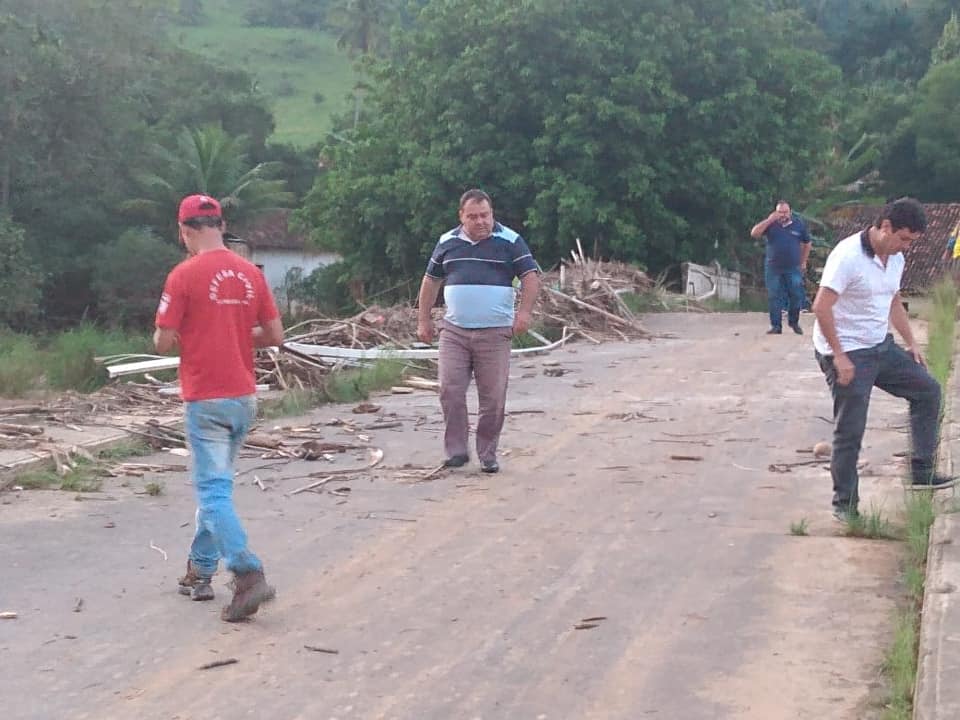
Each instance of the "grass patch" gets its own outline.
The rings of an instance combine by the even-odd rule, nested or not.
[[[147,495],[154,496],[158,496],[163,495],[165,491],[165,485],[161,482],[149,482],[145,484],[144,489]]]
[[[869,512],[861,514],[847,516],[844,534],[849,537],[853,537],[869,539],[885,539],[892,540],[899,539],[900,535],[896,531],[887,518],[884,517],[880,509],[873,507]]]
[[[35,388],[37,384],[37,358],[38,352],[35,340],[27,336],[13,333],[0,331],[0,396],[13,397],[19,397],[24,395]]]
[[[323,402],[323,396],[318,392],[313,390],[293,388],[285,391],[280,398],[261,401],[258,405],[258,414],[260,418],[269,420],[282,417],[303,415]]]
[[[276,120],[276,129],[270,140],[306,147],[321,141],[332,128],[332,117],[351,108],[355,73],[350,58],[336,47],[336,37],[323,31],[291,28],[250,27],[244,19],[244,5],[228,0],[204,0],[204,9],[210,21],[203,25],[186,27],[176,26],[171,29],[172,38],[186,49],[208,57],[224,67],[243,70],[254,77],[260,89],[268,98]]]
[[[99,452],[93,460],[74,455],[71,461],[73,469],[62,477],[53,467],[36,468],[21,472],[16,475],[12,484],[28,489],[48,489],[57,488],[64,491],[79,492],[95,492],[101,489],[107,467],[130,457],[149,454],[154,451],[145,443],[138,440],[129,440]]]
[[[126,458],[133,457],[140,457],[152,454],[156,451],[145,441],[140,439],[127,439],[118,442],[100,451],[97,455],[99,459],[107,461],[120,461]]]
[[[791,523],[790,530],[791,535],[796,536],[808,536],[808,522],[806,518],[802,518],[801,520]]]
[[[383,359],[376,361],[371,367],[343,371],[334,373],[328,376],[323,388],[323,396],[327,401],[339,403],[360,401],[367,398],[370,392],[385,389],[397,384],[401,381],[405,365],[403,361],[392,359]]]
[[[955,317],[958,295],[956,287],[950,278],[945,278],[934,287],[931,297],[932,303],[928,325],[927,361],[929,370],[942,386],[946,387],[952,366],[953,354]]]
[[[328,402],[335,403],[351,403],[366,399],[371,392],[387,389],[402,382],[404,372],[408,366],[404,361],[395,359],[381,359],[368,367],[344,370],[333,372],[326,376],[321,389],[289,389],[279,398],[259,402],[258,414],[261,419],[273,419],[281,417],[304,415],[315,407]]]
[[[73,329],[47,336],[32,336],[7,332],[0,334],[0,397],[22,397],[34,392],[49,390],[73,390],[87,392],[102,386],[107,380],[106,371],[94,362],[95,355],[150,352],[150,340],[146,335],[128,334],[119,331],[103,330],[91,324],[85,324]]]
[[[912,704],[916,671],[917,643],[917,614],[911,609],[899,614],[896,621],[893,644],[887,654],[883,669],[890,682],[890,694],[885,705],[885,710],[882,716],[883,720],[909,720],[912,716]]]

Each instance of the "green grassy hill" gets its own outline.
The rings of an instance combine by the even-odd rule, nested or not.
[[[208,19],[204,25],[192,27],[174,26],[171,34],[179,44],[212,58],[227,67],[238,67],[248,72],[256,79],[265,95],[272,99],[272,107],[276,121],[276,130],[271,139],[304,147],[321,140],[331,127],[331,117],[352,107],[349,98],[354,80],[351,60],[337,48],[335,38],[319,31],[279,28],[248,27],[244,20],[243,3],[229,0],[205,0],[203,7]]]

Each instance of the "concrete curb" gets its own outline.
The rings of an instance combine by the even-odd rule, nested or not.
[[[942,512],[945,502],[939,502],[940,510],[935,519],[930,534],[918,646],[918,657],[913,708],[913,720],[955,720],[960,717],[960,686],[956,681],[960,667],[960,610],[956,593],[960,585],[960,515]],[[960,443],[956,410],[960,388],[955,368],[949,377],[944,394],[945,407],[939,447],[938,470],[947,475],[954,475],[954,445]],[[960,326],[955,332],[953,352],[956,358],[960,347]],[[955,498],[955,488],[948,497]]]
[[[918,672],[914,700],[913,720],[955,720],[960,717],[960,688],[956,680],[960,673],[960,614],[957,610],[957,591],[960,586],[960,547],[952,539],[960,535],[960,518],[955,514],[941,514],[936,519],[931,532],[919,644]]]

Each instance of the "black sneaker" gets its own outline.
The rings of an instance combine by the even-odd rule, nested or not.
[[[795,324],[789,325],[796,335],[802,335],[803,331],[801,327],[797,324]]]
[[[491,474],[499,472],[499,463],[495,460],[488,461],[481,461],[481,468],[482,472]]]
[[[443,464],[444,467],[453,468],[463,467],[469,460],[469,456],[465,454],[457,454],[459,455],[454,455],[446,459]]]
[[[767,331],[768,332],[765,334],[772,335],[782,334],[782,328],[772,327]]]
[[[956,483],[957,478],[955,477],[941,475],[934,473],[927,480],[922,482],[915,480],[908,487],[912,489],[930,489],[934,490],[945,489],[953,487]]]

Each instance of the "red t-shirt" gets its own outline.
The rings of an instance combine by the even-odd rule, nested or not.
[[[156,327],[175,330],[179,333],[181,394],[185,401],[237,397],[254,394],[255,390],[252,328],[279,317],[275,302],[259,268],[227,248],[200,253],[179,264],[168,276],[156,315]]]

